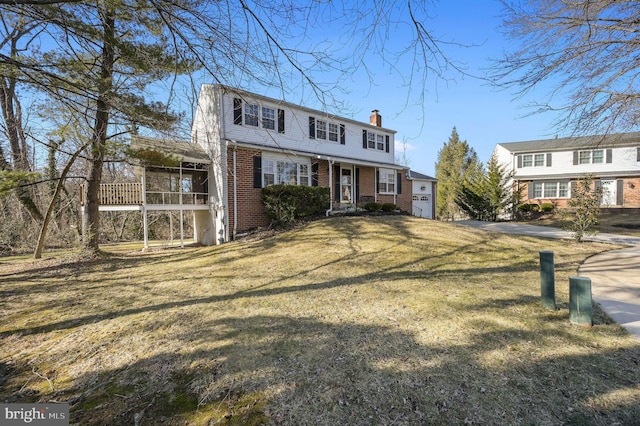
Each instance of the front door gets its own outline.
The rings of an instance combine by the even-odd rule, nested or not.
[[[352,171],[351,169],[341,168],[340,185],[340,201],[343,203],[352,203],[353,186]]]
[[[616,204],[617,193],[616,189],[616,180],[601,180],[602,196],[602,200],[601,205],[606,206],[615,206]]]

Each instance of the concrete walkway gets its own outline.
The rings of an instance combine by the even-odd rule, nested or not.
[[[592,282],[592,292],[593,298],[611,318],[624,327],[633,335],[640,339],[640,237],[634,237],[611,234],[599,234],[592,237],[585,237],[584,240],[626,245],[629,247],[598,254],[588,259],[579,267],[578,275],[590,278]],[[571,239],[571,233],[557,228],[538,226],[512,222],[457,221],[455,223],[496,232],[509,233],[549,238]]]

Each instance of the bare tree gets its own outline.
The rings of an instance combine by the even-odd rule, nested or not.
[[[637,60],[640,50],[638,39],[640,32],[640,8],[637,1],[611,0],[538,0],[515,2],[502,0],[505,10],[504,27],[506,34],[520,43],[520,48],[507,53],[497,62],[494,75],[499,83],[516,88],[521,96],[547,83],[551,87],[545,99],[535,104],[534,112],[559,111],[561,118],[555,124],[576,134],[594,134],[633,129],[640,124],[640,68]]]
[[[407,86],[423,85],[431,74],[441,77],[448,67],[457,68],[446,57],[424,25],[431,3],[427,1],[396,0],[304,3],[294,0],[152,0],[146,1],[132,0],[83,2],[46,0],[0,1],[0,13],[14,15],[37,26],[29,35],[38,40],[43,48],[30,54],[13,56],[0,50],[0,66],[15,73],[18,83],[30,86],[84,117],[91,140],[84,157],[89,165],[86,177],[86,218],[83,249],[97,254],[99,233],[98,196],[104,162],[109,152],[109,140],[134,128],[169,129],[179,117],[170,110],[168,105],[173,99],[174,84],[181,75],[193,76],[199,69],[208,81],[244,87],[278,87],[285,98],[292,88],[309,90],[325,105],[336,105],[334,94],[343,89],[342,80],[356,70],[363,69],[371,76],[374,68],[382,66],[396,70],[403,78],[406,71],[396,68],[400,58],[408,54],[412,58],[410,76],[403,80]],[[162,103],[148,98],[147,89],[152,82],[164,82],[170,88]],[[409,45],[395,46],[391,36],[397,30],[412,31],[413,40]],[[319,28],[331,28],[331,37],[325,42],[316,43],[310,35]],[[338,74],[327,82],[322,77],[327,70]]]
[[[17,86],[20,70],[10,69],[0,75],[0,108],[3,119],[1,129],[9,143],[12,162],[12,169],[21,172],[32,172],[32,166],[29,160],[27,139],[25,135],[21,104],[17,94]],[[0,49],[7,52],[8,56],[13,59],[29,49],[30,44],[34,37],[33,33],[39,25],[28,22],[14,14],[3,14],[0,18]],[[42,221],[43,217],[34,199],[34,193],[29,186],[20,186],[15,189],[19,201],[35,221]],[[9,163],[5,161],[4,156],[1,161],[4,165],[2,169],[9,169]]]

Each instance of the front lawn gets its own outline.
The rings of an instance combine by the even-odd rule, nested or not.
[[[596,309],[595,326],[589,329],[568,323],[568,278],[585,258],[610,248],[604,244],[555,241],[485,232],[456,225],[404,216],[330,218],[262,240],[231,243],[217,247],[162,250],[145,253],[112,249],[112,257],[80,263],[53,257],[38,261],[0,257],[0,402],[70,401],[72,422],[84,425],[235,424],[337,425],[466,424],[597,424],[632,424],[640,419],[640,343]],[[538,251],[555,251],[558,311],[546,311],[539,304]]]

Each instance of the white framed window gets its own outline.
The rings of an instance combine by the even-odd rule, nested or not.
[[[268,157],[262,159],[262,177],[263,187],[276,184],[301,185],[309,186],[311,184],[310,179],[310,162],[302,158],[280,158]]]
[[[395,183],[396,171],[387,169],[380,169],[378,174],[379,178],[378,183],[378,193],[387,193],[391,194],[395,193]]]
[[[344,137],[344,125],[334,122],[329,121],[326,119],[320,119],[313,116],[309,116],[309,138],[314,139],[327,140],[331,142],[340,142],[341,144],[345,144]]]
[[[320,120],[316,120],[316,138],[319,139],[327,139],[327,122],[325,121]]]
[[[263,185],[264,186],[274,185],[276,183],[275,178],[275,160],[266,160],[266,159],[262,161]]]
[[[339,127],[337,124],[333,123],[329,123],[328,126],[328,135],[329,141],[336,142],[338,142],[338,131]]]
[[[551,157],[549,153],[537,153],[533,154],[526,154],[518,155],[517,162],[517,168],[536,167],[544,167],[545,165],[550,166]]]
[[[569,196],[569,182],[564,181],[566,182],[559,182],[558,185],[558,198],[568,198]]]
[[[266,129],[274,130],[275,128],[275,109],[267,107],[262,107],[262,127]]]
[[[308,164],[300,164],[298,165],[299,169],[299,174],[298,172],[299,180],[299,184],[301,185],[308,186],[310,181],[310,177],[309,170],[310,168]]]
[[[382,135],[384,134],[379,134],[365,130],[366,136],[366,147],[363,143],[363,148],[370,149],[375,149],[381,151],[387,150],[388,142],[388,136]]]
[[[371,132],[368,132],[367,135],[367,145],[369,149],[375,149],[376,147],[376,137],[375,133]]]
[[[580,151],[579,154],[579,161],[578,159],[579,164],[590,164],[591,162],[591,151]]]
[[[557,198],[558,183],[556,182],[548,182],[544,184],[544,197],[547,198]]]
[[[533,189],[531,194],[533,198],[569,198],[570,194],[570,186],[568,181],[549,181],[545,182],[536,182],[532,183]]]
[[[539,182],[535,182],[534,184],[533,182],[533,198],[542,198],[543,190],[543,184]]]
[[[591,154],[591,162],[594,164],[600,164],[604,163],[604,150],[593,150]]]
[[[545,155],[543,154],[535,154],[534,157],[534,165],[535,167],[539,167],[544,166],[544,161]]]
[[[245,104],[244,115],[245,121],[244,119],[246,125],[255,126],[257,127],[259,124],[259,105],[255,104]]]

